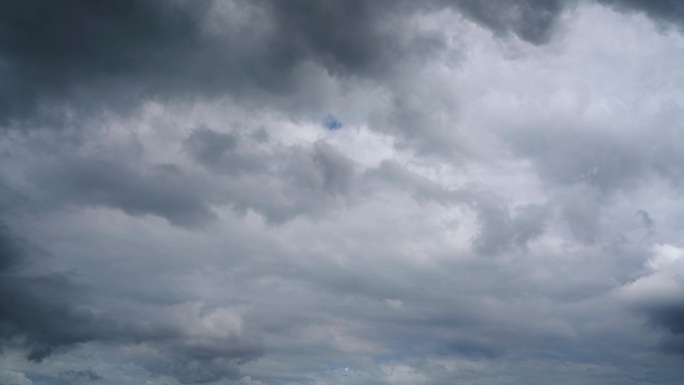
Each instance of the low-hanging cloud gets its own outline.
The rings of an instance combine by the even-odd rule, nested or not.
[[[613,1],[325,0],[105,1],[101,2],[28,0],[0,4],[0,318],[0,382],[74,384],[318,384],[564,383],[679,383],[684,342],[682,295],[681,195],[684,160],[681,155],[681,7],[672,2]]]

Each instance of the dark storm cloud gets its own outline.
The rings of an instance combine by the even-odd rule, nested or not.
[[[239,366],[260,357],[263,352],[260,344],[242,340],[237,336],[226,338],[215,337],[208,340],[186,337],[183,331],[160,320],[139,322],[128,317],[120,318],[112,314],[101,314],[74,302],[78,295],[73,292],[75,286],[62,277],[41,277],[33,279],[4,276],[0,287],[0,314],[0,336],[6,339],[15,336],[23,337],[25,344],[29,349],[26,359],[40,363],[58,349],[72,347],[81,343],[96,341],[114,342],[119,344],[146,343],[161,353],[153,359],[139,361],[141,365],[157,373],[175,376],[183,383],[192,383],[212,381],[227,376],[235,377],[239,372]]]
[[[32,118],[40,111],[47,120],[64,118],[62,107],[75,112],[103,108],[114,110],[134,108],[146,99],[206,95],[228,92],[235,94],[254,87],[279,92],[286,89],[293,68],[304,61],[313,60],[339,73],[365,73],[392,49],[394,38],[378,31],[376,25],[391,2],[352,1],[348,2],[314,1],[205,2],[108,0],[95,3],[75,0],[62,3],[42,0],[12,1],[0,4],[0,71],[3,81],[0,99],[0,122],[3,126]],[[209,16],[219,18],[214,21],[220,28],[213,29]],[[219,8],[226,5],[234,8],[222,13]]]
[[[107,104],[125,103],[126,97],[148,92],[145,88],[164,88],[169,72],[183,73],[183,58],[177,55],[187,49],[197,53],[199,24],[204,6],[199,4],[195,7],[163,6],[159,1],[107,1],[95,3],[84,1],[57,2],[37,0],[32,1],[9,1],[2,4],[0,14],[0,56],[2,63],[3,90],[0,101],[0,112],[3,125],[10,120],[31,117],[40,103],[48,103],[47,107],[62,100],[77,99],[78,108],[88,107],[89,97],[98,96],[112,99],[119,91],[122,97],[117,100],[106,100]],[[127,90],[121,88],[135,88],[131,82],[143,78],[147,79],[140,90]],[[153,68],[161,70],[159,77],[149,77]]]
[[[677,335],[684,334],[684,302],[669,304],[662,306],[658,306],[650,311],[649,315],[653,323],[668,330],[671,333]]]
[[[560,16],[573,2],[554,0],[529,0],[485,2],[466,0],[436,0],[414,4],[406,1],[368,0],[335,1],[325,0],[207,2],[108,0],[95,3],[79,0],[58,3],[46,0],[9,0],[0,5],[0,72],[2,79],[0,98],[0,124],[6,126],[34,118],[32,125],[55,125],[75,111],[117,110],[134,108],[146,100],[206,96],[228,93],[239,95],[254,89],[284,93],[292,83],[292,70],[305,61],[313,61],[337,75],[380,76],[403,57],[416,54],[422,57],[439,39],[435,37],[418,37],[412,41],[404,41],[384,23],[394,15],[403,15],[452,8],[500,35],[514,34],[537,45],[549,41]],[[683,7],[672,1],[607,1],[603,3],[644,11],[655,18],[679,20]]]
[[[105,341],[123,344],[134,343],[147,343],[161,353],[148,361],[142,360],[140,364],[155,372],[175,376],[183,383],[200,383],[238,375],[240,365],[258,358],[264,353],[259,343],[246,340],[236,335],[225,335],[206,338],[189,337],[183,327],[162,319],[124,316],[101,311],[88,305],[87,290],[75,282],[74,277],[66,274],[28,275],[20,271],[21,263],[31,259],[25,246],[4,227],[0,231],[0,343],[19,336],[28,349],[27,360],[35,362],[42,362],[57,350],[92,341]],[[95,380],[103,378],[93,370],[64,372],[67,377]]]
[[[226,93],[241,95],[256,89],[279,93],[287,91],[293,83],[292,70],[303,62],[313,61],[339,76],[354,75],[376,77],[384,73],[402,58],[413,55],[425,56],[426,51],[440,45],[438,36],[419,36],[404,40],[385,23],[394,15],[407,15],[450,7],[501,35],[513,34],[537,44],[548,41],[563,7],[564,2],[531,0],[486,2],[436,0],[417,5],[406,1],[368,0],[334,1],[297,0],[293,1],[209,1],[205,2],[108,0],[95,3],[77,0],[60,3],[46,0],[10,0],[0,5],[0,72],[2,79],[0,98],[0,125],[20,125],[29,118],[34,126],[52,126],[67,118],[74,112],[107,110],[120,111],[138,107],[144,100],[208,96]]]
[[[20,262],[23,247],[22,242],[18,237],[14,236],[11,232],[5,225],[0,223],[0,273],[3,273],[13,267]]]
[[[53,274],[53,275],[26,277],[17,273],[18,268],[27,258],[26,246],[7,229],[3,227],[0,236],[0,337],[7,339],[15,335],[25,335],[25,343],[30,349],[27,358],[38,363],[51,354],[55,347],[73,344],[90,340],[93,336],[93,330],[89,330],[93,320],[89,311],[77,309],[74,304],[64,301],[63,297],[71,297],[74,301],[76,293],[70,284],[68,276]]]
[[[59,222],[60,208],[96,206],[119,210],[133,217],[157,216],[180,228],[154,228],[168,237],[169,259],[155,260],[141,245],[156,241],[130,235],[132,256],[121,255],[123,272],[143,259],[157,269],[148,280],[154,285],[156,274],[172,275],[174,287],[165,304],[147,303],[148,311],[137,308],[109,309],[115,290],[90,287],[69,273],[28,274],[21,266],[32,259],[23,240],[0,226],[0,340],[24,341],[29,361],[40,362],[88,342],[147,349],[134,362],[155,374],[173,376],[184,384],[240,379],[240,366],[264,356],[260,332],[275,346],[274,362],[290,354],[319,361],[307,367],[325,366],[342,355],[340,346],[359,340],[387,348],[390,355],[458,356],[488,360],[504,359],[509,351],[549,347],[548,339],[584,339],[574,313],[556,302],[563,297],[595,298],[622,276],[598,277],[605,259],[623,267],[627,263],[611,255],[588,260],[592,268],[575,267],[572,254],[537,257],[527,244],[543,236],[555,207],[577,241],[592,244],[601,239],[605,198],[619,190],[629,191],[651,173],[651,167],[675,184],[682,174],[676,142],[654,159],[640,152],[641,141],[599,133],[531,130],[510,143],[547,185],[552,203],[515,205],[505,197],[473,188],[446,187],[392,160],[366,170],[348,154],[322,140],[309,145],[286,145],[270,139],[264,128],[253,135],[236,130],[223,132],[195,123],[172,144],[187,158],[162,165],[147,159],[145,149],[129,142],[122,153],[106,140],[91,153],[63,148],[60,142],[49,148],[4,146],[9,164],[0,177],[16,183],[11,190],[26,187],[27,204],[17,204],[13,193],[0,190],[0,214],[8,205],[35,215]],[[78,114],[108,110],[130,113],[146,100],[176,101],[228,94],[262,107],[270,104],[264,94],[286,94],[297,84],[298,65],[314,63],[336,78],[363,78],[385,83],[390,93],[400,94],[390,70],[408,56],[420,57],[443,44],[437,34],[406,39],[389,19],[450,8],[504,38],[514,35],[537,46],[549,42],[563,13],[576,2],[532,0],[433,0],[422,2],[378,0],[237,0],[233,2],[147,1],[10,1],[0,4],[0,126],[73,124],[85,127]],[[407,106],[397,101],[397,124],[386,131],[392,139],[402,135],[420,142],[419,156],[436,152],[452,155],[459,141],[448,128],[438,133],[435,111],[454,107],[409,91],[415,84],[407,81]],[[166,307],[178,304],[173,295],[186,289],[197,296],[238,298],[251,309],[247,335],[224,333],[223,324],[206,321],[213,307],[201,307],[188,322],[176,322]],[[94,253],[88,237],[112,235],[81,217],[72,239],[46,225],[36,237],[62,247],[63,264]],[[684,353],[682,306],[653,307],[647,311],[652,323],[667,333],[664,349]],[[218,218],[220,206],[261,214],[271,226],[244,223],[228,216],[216,239],[197,230]],[[656,19],[675,20],[664,14],[679,6],[663,2],[622,1],[621,6],[644,11]],[[101,380],[103,376],[89,369],[61,372],[65,380]],[[453,237],[459,225],[475,235],[462,246],[433,236]],[[182,258],[203,266],[185,282],[177,269]],[[453,225],[454,208],[464,208],[477,223]],[[344,135],[356,124],[344,114],[344,127],[335,133],[320,127],[319,135]],[[498,259],[477,256],[520,255],[511,265],[500,265]],[[653,225],[649,212],[638,210],[640,222],[651,232]],[[343,206],[349,210],[332,219],[322,216]],[[348,202],[373,201],[357,213]],[[320,340],[349,325],[361,328]],[[276,251],[255,243],[287,243]],[[383,222],[381,206],[397,216]],[[203,237],[203,247],[192,246],[193,236]],[[89,262],[83,271],[103,274]],[[449,224],[430,225],[430,215]],[[195,334],[209,323],[210,332]],[[635,211],[641,204],[628,208],[633,220]],[[254,236],[238,240],[234,233]],[[291,333],[301,327],[302,339]],[[575,298],[572,306],[585,306]]]
[[[350,71],[354,73],[363,73],[373,70],[380,70],[382,65],[389,65],[390,61],[383,64],[382,60],[392,48],[391,31],[381,31],[380,21],[391,13],[398,2],[393,2],[385,0],[375,1],[360,0],[340,1],[325,0],[321,1],[301,0],[292,1],[266,1],[274,16],[276,29],[283,38],[275,41],[274,48],[282,54],[281,58],[294,57],[313,57],[335,71]]]
[[[664,352],[684,356],[684,301],[677,302],[648,304],[644,305],[641,310],[648,318],[649,324],[655,328],[664,332],[658,347]]]
[[[36,362],[41,362],[57,348],[69,346],[97,339],[104,332],[100,328],[105,326],[100,324],[92,312],[87,309],[80,309],[76,304],[63,300],[63,296],[76,296],[73,292],[69,295],[68,290],[73,290],[67,278],[62,276],[51,276],[32,278],[5,276],[0,286],[0,292],[3,297],[0,301],[0,308],[2,315],[0,322],[3,338],[9,338],[15,336],[23,337],[25,345],[29,348],[27,359]]]

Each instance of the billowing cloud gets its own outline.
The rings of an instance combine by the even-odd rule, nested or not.
[[[57,2],[34,0],[0,4],[0,384],[213,384],[217,385],[336,384],[678,384],[684,350],[682,191],[683,46],[681,7],[668,1],[474,1],[266,0]]]

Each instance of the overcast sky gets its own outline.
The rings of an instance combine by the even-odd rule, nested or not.
[[[5,0],[0,7],[0,385],[156,385],[201,384],[232,385],[540,385],[683,384],[684,365],[684,4],[676,0],[99,0]]]

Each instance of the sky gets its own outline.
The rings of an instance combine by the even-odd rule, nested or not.
[[[116,0],[9,0],[0,2],[0,385],[292,385],[573,385],[684,384],[684,3],[673,0]]]

